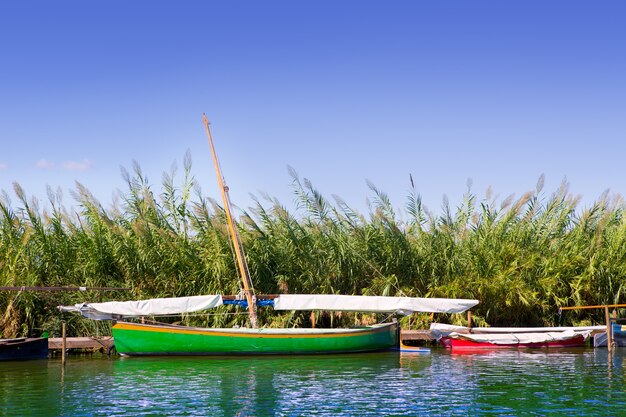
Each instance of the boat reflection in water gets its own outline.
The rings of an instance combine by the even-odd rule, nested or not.
[[[372,390],[379,389],[381,380],[397,371],[401,358],[397,351],[388,353],[302,356],[257,356],[235,357],[229,356],[205,358],[194,357],[173,359],[153,357],[135,358],[123,358],[115,362],[112,385],[119,387],[133,385],[132,391],[116,390],[115,406],[107,411],[115,415],[117,406],[141,414],[143,409],[158,409],[166,413],[181,414],[188,410],[202,410],[201,415],[223,415],[226,409],[228,415],[309,415],[311,404],[317,404],[318,412],[327,415],[333,414],[333,407],[346,402],[347,398],[341,398],[348,392],[358,393],[365,389],[363,382],[368,381]],[[145,387],[137,383],[138,379],[146,382]],[[331,404],[329,409],[325,409],[325,404]],[[191,391],[184,387],[194,387]]]

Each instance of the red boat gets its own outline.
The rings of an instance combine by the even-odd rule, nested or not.
[[[569,330],[561,332],[521,333],[465,334],[453,332],[448,335],[441,338],[440,341],[444,346],[454,349],[500,349],[523,348],[560,348],[579,347],[584,346],[592,331],[575,331]]]

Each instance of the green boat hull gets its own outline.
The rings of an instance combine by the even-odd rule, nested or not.
[[[112,328],[116,350],[123,355],[227,355],[276,354],[317,354],[378,351],[398,347],[398,323],[383,324],[352,329],[215,329],[152,325],[118,322]]]

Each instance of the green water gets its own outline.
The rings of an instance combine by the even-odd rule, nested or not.
[[[563,352],[517,351],[459,355],[437,349],[430,354],[400,354],[396,352],[329,356],[271,357],[129,358],[70,358],[64,370],[59,360],[0,363],[0,415],[15,416],[341,416],[403,416],[550,415],[577,416],[626,415],[623,353],[619,350],[609,358],[606,349],[582,349]]]

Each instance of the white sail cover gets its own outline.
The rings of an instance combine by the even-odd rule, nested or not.
[[[519,333],[470,334],[465,334],[453,332],[448,335],[449,338],[467,340],[480,343],[490,343],[496,345],[510,345],[536,343],[545,343],[555,341],[564,341],[569,340],[580,335],[586,340],[592,331],[579,331],[567,330],[560,332]]]
[[[175,314],[189,313],[217,307],[223,304],[221,295],[205,295],[201,296],[166,298],[119,302],[89,303],[78,304],[71,306],[59,306],[60,311],[73,312],[78,312],[88,318],[99,320],[107,320],[131,317],[149,316]]]
[[[450,313],[458,313],[463,312],[478,304],[478,300],[460,299],[426,298],[403,297],[367,296],[333,295],[313,294],[309,295],[289,294],[280,296],[274,300],[274,309],[279,310],[315,310],[365,312],[384,313],[394,313],[408,315],[417,312]]]

